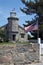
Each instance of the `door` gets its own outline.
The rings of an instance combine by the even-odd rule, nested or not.
[[[16,35],[13,35],[13,41],[17,40],[16,39]]]

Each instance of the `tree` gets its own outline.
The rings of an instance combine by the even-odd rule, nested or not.
[[[6,41],[7,37],[5,36],[5,32],[4,27],[0,27],[0,43],[2,41]]]
[[[3,40],[4,40],[5,35],[4,34],[4,30],[0,28],[0,41]]]
[[[42,37],[41,38],[43,39],[43,0],[34,0],[34,1],[33,0],[21,0],[22,3],[26,6],[24,8],[20,8],[20,9],[23,13],[25,13],[26,15],[32,15],[32,14],[36,14],[36,16],[35,16],[35,20],[32,20],[31,22],[38,21],[38,24],[39,24],[39,31],[40,33],[39,33],[39,37],[41,33]],[[28,22],[28,25],[29,25],[29,22]],[[34,32],[35,32],[35,31]],[[36,34],[36,33],[35,34]]]

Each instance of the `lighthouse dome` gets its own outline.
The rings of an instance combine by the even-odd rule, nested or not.
[[[16,13],[14,8],[12,11],[11,9],[10,16],[11,17],[16,17]]]

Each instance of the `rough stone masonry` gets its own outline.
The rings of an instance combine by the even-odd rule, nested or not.
[[[0,65],[26,65],[33,62],[38,62],[39,60],[39,44],[16,44],[14,45],[10,46],[12,45],[6,46],[1,46],[0,44]]]

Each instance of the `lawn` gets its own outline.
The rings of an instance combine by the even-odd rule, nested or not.
[[[0,45],[10,45],[21,44],[29,44],[29,42],[0,42]]]
[[[8,42],[0,42],[0,45],[14,45],[14,43]]]

